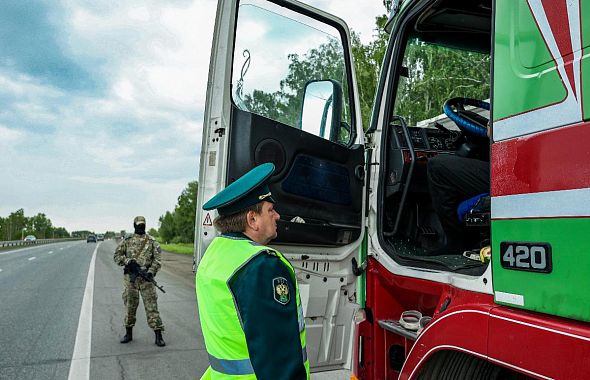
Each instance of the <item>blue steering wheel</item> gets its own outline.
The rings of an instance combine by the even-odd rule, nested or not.
[[[456,97],[446,101],[443,106],[443,112],[458,126],[460,130],[467,134],[482,137],[487,137],[487,124],[488,120],[484,117],[473,112],[463,109],[466,105],[488,110],[490,110],[490,104],[484,101],[470,98]]]

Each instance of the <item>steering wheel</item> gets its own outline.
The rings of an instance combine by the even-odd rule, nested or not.
[[[466,134],[479,137],[487,137],[487,129],[488,119],[472,111],[465,110],[466,105],[475,107],[486,110],[490,110],[490,104],[484,101],[470,98],[456,97],[446,101],[443,106],[443,112]]]

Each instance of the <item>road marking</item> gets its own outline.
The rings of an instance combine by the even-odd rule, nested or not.
[[[63,248],[63,247],[59,249],[61,250],[65,249]]]
[[[48,254],[51,254],[55,251],[49,251]]]
[[[31,257],[27,259],[30,261],[34,260],[37,258],[35,257]]]
[[[0,267],[0,272],[2,272],[2,269]]]
[[[98,244],[95,249],[90,263],[84,295],[80,314],[79,321],[73,354],[69,373],[68,380],[88,380],[89,376],[91,347],[92,325],[93,292],[94,286],[95,264],[97,250],[100,244]]]

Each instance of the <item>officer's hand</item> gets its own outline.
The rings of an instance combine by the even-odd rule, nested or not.
[[[154,274],[150,272],[149,273],[148,271],[146,276],[148,281],[152,281],[154,277]]]

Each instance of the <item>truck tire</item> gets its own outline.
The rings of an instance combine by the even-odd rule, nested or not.
[[[442,351],[435,354],[425,365],[418,377],[418,380],[498,380],[511,379],[512,377],[504,372],[501,367],[482,359],[456,351]]]

